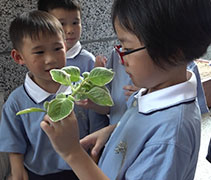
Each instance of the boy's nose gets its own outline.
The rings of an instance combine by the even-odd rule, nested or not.
[[[56,62],[56,58],[54,56],[50,55],[49,55],[47,56],[46,56],[45,60],[45,64],[50,64]]]
[[[71,26],[67,26],[65,29],[66,34],[73,34],[74,32],[74,28]]]

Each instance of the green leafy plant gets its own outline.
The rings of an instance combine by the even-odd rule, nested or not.
[[[19,115],[34,112],[46,112],[49,116],[51,120],[55,122],[60,120],[68,116],[72,111],[74,107],[74,102],[85,99],[89,99],[95,103],[102,106],[113,106],[113,101],[110,94],[109,90],[104,86],[112,80],[114,76],[114,72],[110,69],[102,67],[98,67],[94,68],[91,72],[84,72],[82,75],[83,77],[80,76],[80,69],[75,66],[69,66],[61,69],[52,69],[50,72],[51,76],[54,81],[66,86],[70,86],[72,91],[71,95],[66,95],[62,93],[57,95],[55,99],[51,100],[50,102],[46,101],[44,104],[44,109],[36,108],[31,108],[20,111],[15,115]]]

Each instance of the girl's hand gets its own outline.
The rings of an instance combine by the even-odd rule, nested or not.
[[[107,60],[105,56],[99,55],[100,56],[96,56],[95,63],[95,67],[106,67]]]
[[[85,150],[87,150],[91,149],[91,156],[96,157],[98,156],[102,149],[105,145],[114,129],[115,129],[116,125],[110,125],[97,131],[87,136],[80,140],[81,145],[83,146]]]
[[[55,150],[65,159],[70,155],[76,153],[77,153],[79,147],[80,150],[79,136],[77,120],[73,111],[69,116],[62,120],[57,122],[53,122],[50,120],[48,115],[46,115],[40,125],[41,127],[45,132],[49,138]]]
[[[110,110],[111,109],[107,106],[101,106],[96,104],[90,100],[88,99],[83,99],[85,100],[75,101],[75,105],[76,104],[86,109],[92,109],[96,112],[100,114],[108,114]]]
[[[126,97],[126,100],[128,100],[128,99],[132,94],[140,89],[140,88],[137,87],[133,85],[127,85],[122,88],[125,90],[125,93],[124,93]]]

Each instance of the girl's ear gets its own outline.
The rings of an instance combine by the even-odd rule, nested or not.
[[[25,64],[23,60],[22,56],[18,50],[14,49],[11,51],[11,55],[14,60],[17,64],[24,65]]]

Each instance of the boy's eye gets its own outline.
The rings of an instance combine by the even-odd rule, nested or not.
[[[73,21],[73,25],[78,25],[79,23],[79,21],[75,21],[74,23]]]
[[[54,49],[57,51],[58,51],[64,48],[62,47],[58,47]]]
[[[65,23],[60,21],[61,25],[64,26],[65,24]]]
[[[33,52],[33,54],[43,54],[45,52],[43,51],[35,51],[37,52]]]

